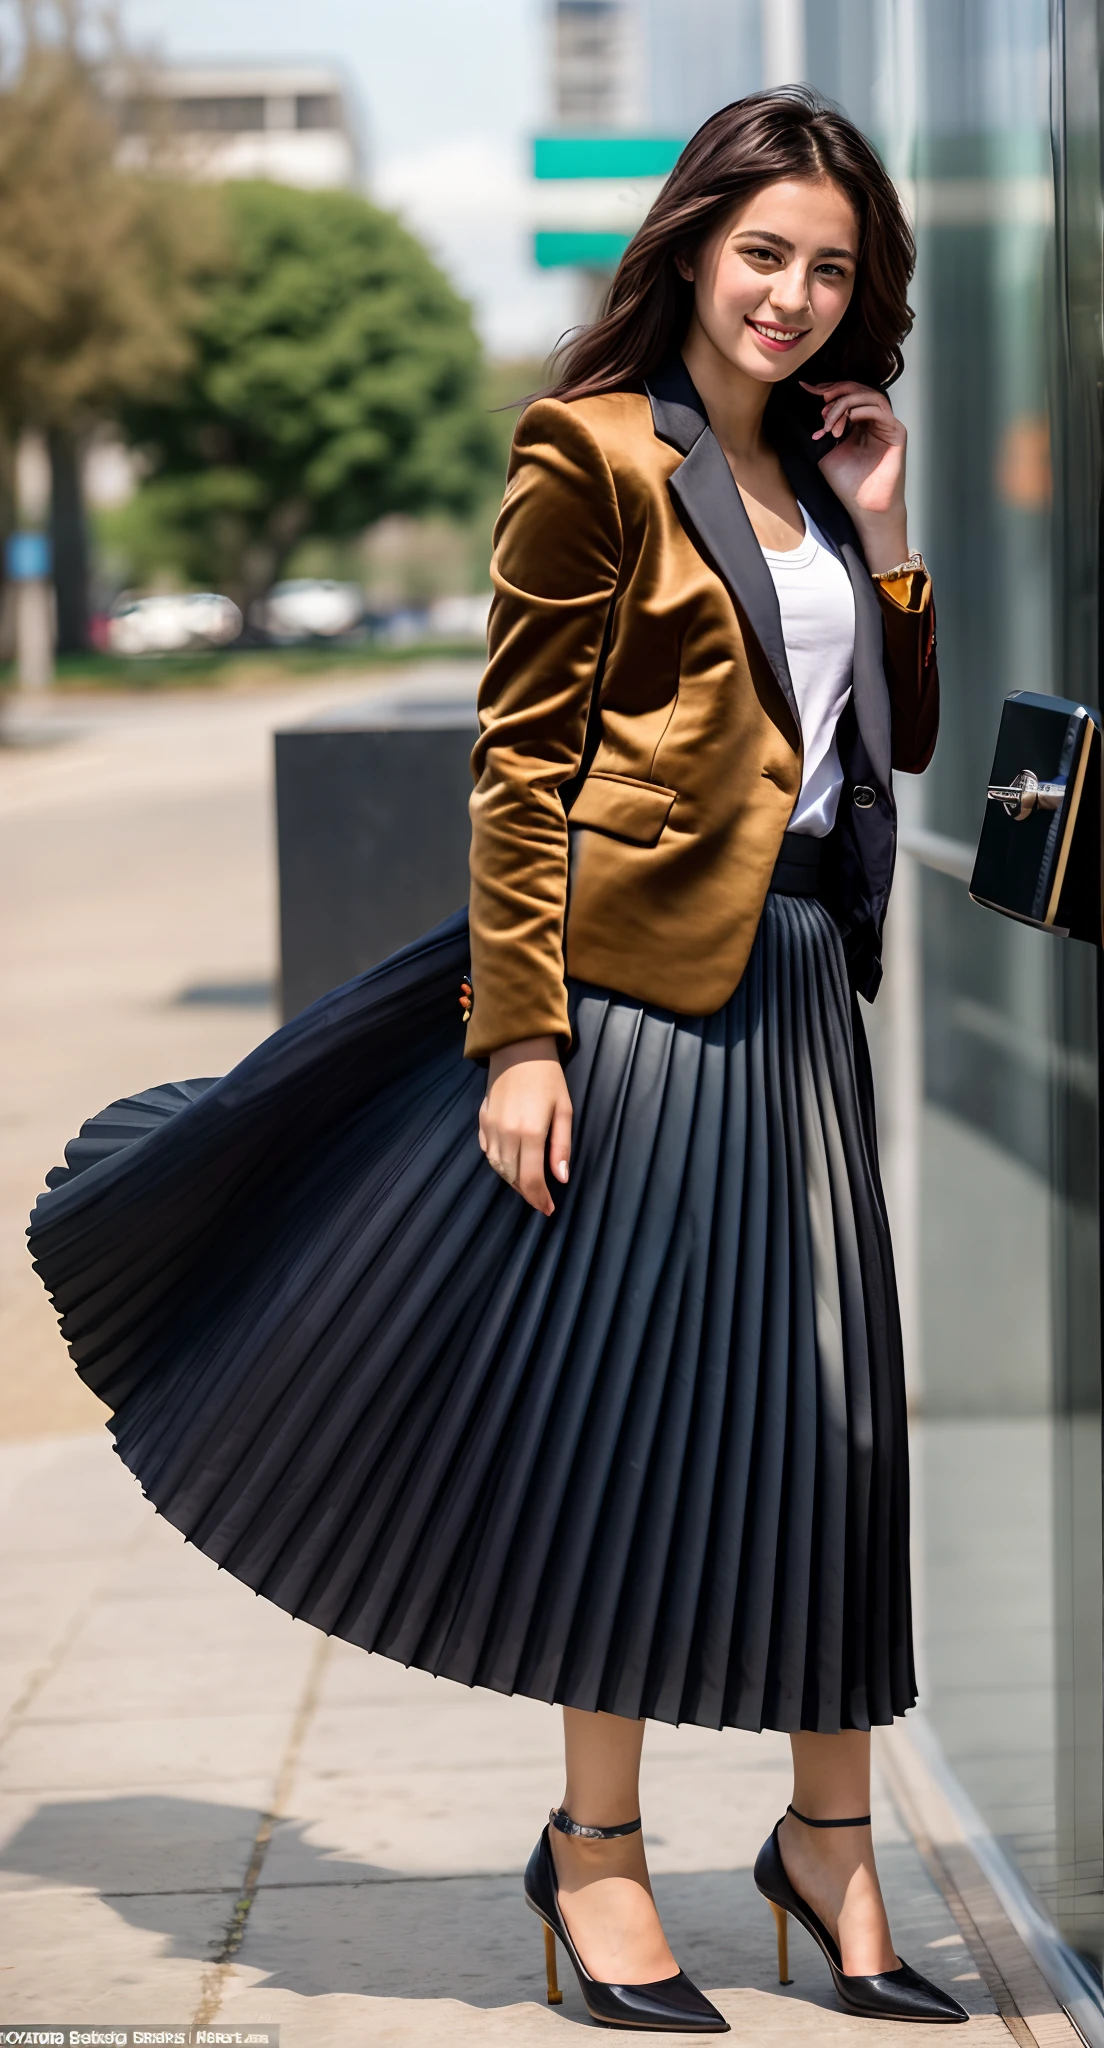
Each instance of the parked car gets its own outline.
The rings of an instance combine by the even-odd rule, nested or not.
[[[485,641],[492,593],[488,592],[472,595],[460,595],[438,598],[428,609],[428,628],[430,636],[437,639],[457,641],[472,640],[478,642]]]
[[[267,595],[250,607],[250,624],[264,633],[266,638],[284,644],[315,639],[335,639],[354,631],[365,618],[365,596],[356,583],[304,578],[287,580],[272,586]]]
[[[423,607],[406,607],[373,616],[371,620],[372,637],[384,646],[398,648],[436,641],[485,643],[491,593],[442,597]]]
[[[243,630],[242,612],[229,598],[211,591],[129,598],[124,595],[112,607],[106,622],[107,649],[116,654],[131,656],[202,650],[225,646],[237,640]]]

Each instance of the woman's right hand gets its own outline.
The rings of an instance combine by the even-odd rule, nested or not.
[[[479,1114],[479,1142],[490,1165],[536,1209],[547,1216],[555,1212],[545,1176],[546,1154],[554,1177],[565,1184],[568,1178],[573,1114],[571,1100],[554,1037],[548,1036],[519,1041],[490,1054],[487,1090]]]

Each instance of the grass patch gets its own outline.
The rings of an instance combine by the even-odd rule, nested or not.
[[[369,669],[391,669],[430,659],[485,658],[485,643],[475,640],[452,643],[434,641],[391,649],[372,642],[344,646],[307,645],[129,657],[95,653],[59,657],[54,689],[147,691],[251,685],[310,676],[324,677]],[[16,683],[14,663],[0,664],[0,689],[12,690]]]

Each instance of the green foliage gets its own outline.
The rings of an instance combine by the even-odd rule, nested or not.
[[[414,237],[397,220],[352,193],[308,192],[266,184],[232,184],[223,189],[230,262],[213,266],[191,327],[192,361],[171,397],[132,403],[124,412],[124,427],[149,458],[150,471],[118,538],[175,540],[174,554],[190,579],[218,584],[245,601],[280,572],[295,544],[307,533],[339,537],[359,531],[392,512],[470,514],[499,468],[498,439],[482,401],[482,357],[468,309]]]
[[[219,651],[128,657],[88,651],[59,657],[54,680],[57,690],[170,692],[176,689],[266,689],[287,679],[327,679],[351,675],[368,679],[429,659],[481,659],[486,651],[481,638],[459,641],[428,640],[387,648],[373,643],[316,645],[293,647],[235,647]],[[4,694],[18,685],[14,662],[1,662],[0,667],[0,710]]]
[[[118,165],[118,121],[96,66],[69,42],[43,47],[31,38],[0,87],[0,413],[12,434],[26,423],[78,433],[115,409],[124,394],[159,392],[184,371],[189,357],[186,323],[196,308],[190,284],[197,267],[210,272],[219,259],[213,195],[158,177],[128,172]]]

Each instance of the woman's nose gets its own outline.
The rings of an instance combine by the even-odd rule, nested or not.
[[[787,316],[791,321],[809,314],[809,298],[805,276],[785,273],[776,279],[770,294],[770,302],[778,314]]]

